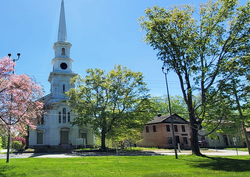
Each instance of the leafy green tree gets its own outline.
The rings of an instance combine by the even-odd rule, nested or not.
[[[234,111],[233,121],[235,122],[235,125],[241,126],[244,133],[245,138],[248,149],[249,155],[250,153],[250,147],[248,137],[246,131],[246,126],[249,126],[249,115],[246,110],[250,108],[248,103],[249,101],[250,92],[249,75],[249,63],[247,64],[250,60],[249,54],[245,56],[240,55],[230,59],[224,66],[223,64],[222,73],[224,75],[228,75],[230,76],[228,80],[224,81],[224,87],[221,92],[221,95],[228,100],[231,110]]]
[[[188,112],[186,104],[183,98],[183,97],[176,95],[177,96],[172,96],[170,97],[171,107],[172,112],[175,113],[184,118],[188,118]],[[168,98],[165,94],[164,96],[158,97],[152,97],[150,98],[153,106],[157,113],[164,114],[168,114],[170,113],[169,109],[169,105]]]
[[[207,105],[211,105],[211,101],[218,91],[223,88],[225,82],[219,82],[227,80],[229,76],[224,75],[221,78],[221,69],[223,64],[227,63],[228,60],[237,56],[246,56],[250,46],[249,40],[250,34],[249,20],[250,16],[250,4],[249,0],[244,6],[238,6],[238,0],[219,0],[215,2],[210,0],[205,4],[200,4],[198,14],[196,8],[192,5],[183,5],[170,7],[166,9],[155,6],[146,10],[145,15],[139,19],[141,28],[146,31],[145,42],[152,46],[154,50],[158,50],[158,59],[162,60],[165,66],[176,73],[179,79],[183,97],[187,106],[189,114],[189,118],[191,129],[191,145],[192,153],[201,156],[198,143],[198,127],[206,117]],[[193,100],[193,92],[200,94],[201,98],[200,104],[195,106]],[[198,18],[193,17],[198,15]]]
[[[109,73],[105,74],[105,70],[95,69],[88,69],[85,79],[80,76],[79,75],[72,79],[72,84],[76,84],[76,88],[72,89],[67,93],[69,97],[69,103],[77,114],[76,119],[72,123],[80,126],[88,124],[91,125],[96,134],[101,136],[101,147],[104,151],[106,148],[105,142],[106,136],[110,136],[115,135],[116,130],[123,131],[127,129],[141,129],[146,122],[150,120],[151,116],[150,112],[151,108],[148,91],[141,72],[134,72],[120,65],[114,67]]]

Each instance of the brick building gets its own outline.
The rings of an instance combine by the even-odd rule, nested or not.
[[[154,118],[154,119],[147,123],[144,127],[143,134],[142,132],[143,139],[139,144],[138,142],[138,146],[147,147],[154,147],[169,148],[173,148],[172,130],[171,123],[171,116],[169,115],[159,115],[155,117]],[[189,122],[184,119],[176,114],[173,114],[172,116],[174,127],[175,133],[176,143],[179,143],[182,148],[190,148],[191,143],[189,138],[190,132],[190,128],[188,123]]]

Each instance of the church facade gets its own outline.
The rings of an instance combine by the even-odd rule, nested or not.
[[[38,122],[37,129],[29,131],[29,147],[42,146],[73,146],[78,145],[82,143],[88,147],[92,147],[94,144],[94,134],[89,126],[84,127],[72,126],[71,122],[74,118],[75,114],[72,110],[72,108],[68,106],[67,101],[68,99],[64,93],[68,91],[76,86],[70,84],[70,79],[77,75],[77,74],[73,72],[73,61],[70,57],[70,50],[72,45],[67,40],[66,24],[64,6],[64,1],[62,0],[61,5],[60,19],[59,21],[58,40],[54,44],[55,57],[52,59],[52,63],[53,69],[49,76],[48,80],[51,85],[49,94],[40,99],[44,104],[45,112],[40,122]]]

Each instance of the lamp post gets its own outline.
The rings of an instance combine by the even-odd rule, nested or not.
[[[167,95],[169,104],[170,120],[171,120],[172,134],[174,145],[175,154],[175,158],[178,159],[177,151],[176,146],[176,140],[174,130],[173,120],[172,116],[171,105],[169,93],[168,83],[167,76],[169,69],[164,69],[166,68],[162,67],[162,72],[164,73],[166,82]]]
[[[9,163],[9,156],[10,142],[10,126],[9,129],[8,135],[7,150],[7,156],[6,163]],[[12,59],[13,62],[15,62],[20,59],[20,53],[17,53],[18,58],[16,59]],[[10,115],[9,126],[11,125],[11,117]],[[13,99],[13,97],[12,99],[13,95],[11,93],[11,104]],[[9,59],[11,56],[10,52],[8,55]],[[14,73],[14,64],[13,66],[13,75]]]
[[[17,53],[18,58],[16,59],[12,59],[13,62],[15,62],[19,60],[20,58],[20,53]],[[9,53],[8,55],[9,59],[11,57],[11,53]],[[13,67],[13,75],[14,73],[14,65]]]

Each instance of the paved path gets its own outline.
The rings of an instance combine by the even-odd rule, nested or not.
[[[91,156],[106,156],[107,154],[104,152],[100,153],[94,152],[85,152],[83,153],[70,153],[60,154],[52,153],[54,154],[44,153],[16,153],[10,154],[10,158],[70,158],[74,157]],[[236,156],[237,154],[236,150],[220,150],[208,149],[210,150],[202,151],[201,150],[202,154],[210,156]],[[119,153],[120,156],[129,155],[134,155],[132,156],[139,155],[175,155],[174,151],[172,150],[155,150],[153,151],[147,151],[143,153],[138,153],[140,154],[135,153],[131,154],[127,153]],[[182,151],[177,153],[179,154],[177,155],[184,155],[191,154],[191,151]],[[248,152],[240,151],[238,151],[238,155],[249,155]],[[0,154],[0,159],[4,159],[6,158],[6,154]],[[117,153],[110,154],[107,155],[117,155],[115,154]],[[6,152],[6,150],[2,150],[2,152]]]
[[[227,156],[244,155],[249,155],[248,152],[242,151],[237,151],[236,153],[236,150],[220,150],[210,149],[208,150],[202,151],[201,149],[201,152],[202,154],[212,156]],[[158,150],[160,151],[155,151],[153,152],[158,153],[162,155],[175,155],[174,151],[166,151],[162,150],[164,151]],[[191,151],[183,150],[185,151],[178,152],[178,155],[184,155],[191,154]]]

